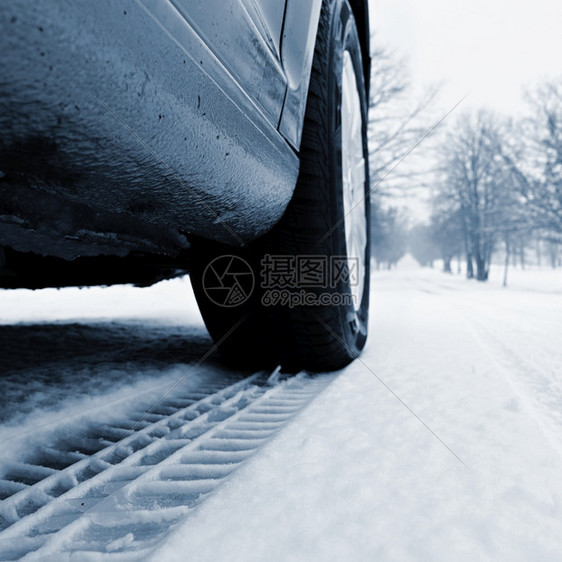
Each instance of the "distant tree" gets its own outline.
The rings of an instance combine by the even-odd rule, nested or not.
[[[447,273],[452,273],[451,264],[453,258],[461,256],[463,252],[463,219],[460,209],[456,208],[449,208],[443,205],[434,204],[434,211],[431,218],[430,227],[432,240],[439,253],[439,257],[443,260],[443,270]]]
[[[438,259],[440,255],[439,249],[434,239],[432,227],[428,225],[420,224],[415,226],[409,231],[408,238],[408,248],[411,254],[422,267],[433,267],[434,260]]]
[[[510,217],[513,190],[510,184],[511,179],[501,155],[502,137],[499,125],[490,113],[480,112],[475,115],[465,115],[459,120],[454,131],[448,134],[441,151],[442,172],[440,198],[448,203],[448,208],[456,214],[462,233],[467,264],[467,276],[484,282],[488,278],[492,252],[502,230],[508,228],[505,219]]]
[[[546,242],[547,252],[551,267],[554,269],[558,267],[562,266],[562,254],[561,250],[562,246],[562,239],[557,239],[554,237],[549,237]]]
[[[413,184],[413,178],[420,186],[420,179],[426,172],[420,165],[413,165],[413,156],[420,144],[436,130],[429,118],[429,112],[437,91],[433,89],[420,96],[414,96],[405,63],[388,50],[379,45],[371,53],[373,70],[369,108],[369,157],[371,188],[372,226],[372,240],[373,256],[378,267],[392,268],[407,251],[408,221],[403,212],[392,205],[393,197],[398,194],[402,196]]]
[[[399,209],[394,207],[384,210],[380,207],[372,206],[372,220],[373,224],[372,233],[372,254],[378,270],[381,267],[385,267],[390,270],[404,255],[407,249],[408,217]]]

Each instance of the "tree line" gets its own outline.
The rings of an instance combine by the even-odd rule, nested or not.
[[[484,111],[463,115],[446,135],[439,147],[439,167],[430,228],[446,270],[450,270],[452,256],[464,255],[467,277],[487,281],[493,253],[501,248],[505,259],[504,284],[507,276],[507,268],[513,256],[524,256],[526,248],[532,245],[537,249],[546,248],[551,257],[551,265],[557,267],[559,246],[562,241],[562,79],[545,83],[532,90],[527,99],[529,113],[521,119],[501,119]]]
[[[432,265],[433,261],[441,259],[445,271],[451,272],[453,261],[463,260],[467,277],[487,281],[494,253],[501,253],[504,260],[504,284],[507,279],[507,266],[517,260],[524,266],[526,253],[532,249],[539,263],[548,260],[553,267],[560,266],[562,242],[562,78],[543,83],[528,93],[526,98],[527,114],[521,118],[501,118],[483,110],[464,114],[446,130],[436,135],[436,168],[432,176],[432,214],[429,224],[411,226],[409,218],[392,201],[393,193],[424,185],[421,174],[427,179],[427,170],[419,171],[419,160],[412,166],[402,165],[412,148],[434,131],[426,117],[433,93],[410,106],[405,101],[409,88],[403,69],[385,50],[378,50],[375,57],[379,74],[374,75],[370,125],[371,134],[372,236],[373,255],[377,265],[391,268],[408,250],[423,265]],[[385,196],[392,204],[382,204]]]

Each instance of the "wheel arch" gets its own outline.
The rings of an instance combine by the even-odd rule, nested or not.
[[[310,77],[318,27],[318,22],[322,5],[325,0],[310,0],[306,2],[299,0],[286,0],[286,4],[281,43],[281,60],[287,74],[288,82],[287,91],[278,129],[282,135],[296,151],[300,150],[300,145]],[[359,33],[365,84],[368,95],[370,79],[370,33],[368,0],[349,0]]]
[[[351,273],[342,276],[337,273],[343,257],[349,265],[350,254],[345,227],[346,222],[342,125],[344,78],[342,65],[349,51],[357,89],[362,89],[362,47],[349,4],[343,0],[324,1],[320,17],[310,83],[300,156],[301,167],[294,195],[280,222],[264,237],[240,250],[202,243],[200,247],[195,246],[191,281],[204,320],[224,359],[236,365],[254,369],[281,364],[285,371],[297,372],[302,369],[321,371],[340,369],[359,355],[366,341],[368,329],[369,281],[369,248],[368,163],[364,158],[365,178],[358,184],[366,195],[359,200],[364,206],[365,245],[362,249],[364,262],[361,300],[356,304]],[[240,295],[245,298],[227,307],[224,301],[217,302],[207,293],[205,273],[212,262],[226,254],[243,259],[254,276],[253,292],[236,291],[237,299]],[[311,258],[324,274],[323,279],[311,284],[298,274],[299,266]],[[268,275],[279,257],[291,273],[280,281]],[[231,294],[230,286],[214,280],[228,278],[212,270],[210,290]],[[360,133],[363,156],[367,154],[366,126],[353,129]],[[362,119],[366,116],[367,98],[358,93]],[[233,276],[232,287],[239,289],[238,272]],[[346,145],[357,148],[358,142]]]

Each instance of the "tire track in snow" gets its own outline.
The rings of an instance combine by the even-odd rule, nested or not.
[[[181,388],[148,413],[141,412],[120,422],[100,422],[37,448],[27,462],[13,463],[0,472],[0,560],[26,559],[35,560],[99,557],[121,560],[136,559],[146,554],[212,492],[243,462],[256,451],[334,379],[333,375],[310,378],[302,374],[288,379],[276,372],[271,376],[256,374],[242,380],[223,377],[206,386],[182,392]]]
[[[514,309],[510,303],[495,297],[491,308],[489,300],[496,295],[484,288],[482,293],[473,291],[463,295],[462,302],[450,293],[439,290],[441,283],[434,280],[412,276],[407,279],[415,289],[427,293],[433,293],[437,298],[449,303],[450,308],[456,308],[465,318],[468,330],[486,356],[487,360],[504,379],[554,451],[562,458],[562,418],[560,414],[562,402],[562,386],[556,372],[550,373],[546,372],[544,367],[536,363],[519,349],[513,334],[514,327],[528,338],[530,336],[528,328],[521,324],[522,312],[524,318],[533,317],[532,326],[537,326],[544,315],[527,305],[522,309]],[[552,326],[560,326],[560,319],[552,312],[551,317]],[[540,331],[534,335],[533,343],[540,343]],[[549,302],[549,311],[558,308],[558,303]],[[536,346],[532,351],[537,352]],[[507,336],[503,333],[507,329]],[[547,344],[544,349],[549,349]]]
[[[562,427],[559,406],[562,394],[560,390],[560,383],[552,379],[549,383],[557,385],[550,388],[550,392],[541,391],[536,381],[542,377],[542,369],[527,357],[521,354],[513,345],[509,345],[491,326],[495,320],[493,316],[488,315],[485,319],[476,317],[474,308],[463,308],[462,313],[468,321],[467,325],[476,341],[486,353],[489,361],[504,378],[512,389],[553,449],[562,459]],[[554,405],[551,401],[553,391],[557,401]]]

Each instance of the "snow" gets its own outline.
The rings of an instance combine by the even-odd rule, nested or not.
[[[348,367],[307,408],[191,511],[151,555],[150,560],[247,561],[433,560],[556,561],[562,559],[562,345],[562,279],[559,270],[510,270],[509,288],[502,289],[499,267],[486,285],[435,270],[416,269],[408,261],[399,270],[374,273],[370,340],[361,358]],[[2,401],[5,422],[0,431],[3,452],[17,457],[18,445],[39,421],[55,427],[57,418],[106,415],[114,408],[108,401],[121,401],[123,410],[142,398],[149,401],[180,378],[195,357],[200,357],[211,346],[185,280],[179,279],[144,289],[125,287],[80,290],[0,292],[1,333],[10,348],[2,370],[8,368],[9,398]],[[51,334],[65,338],[66,351],[47,354]],[[134,535],[107,542],[108,553],[134,543]],[[220,367],[211,363],[201,367],[202,381]],[[22,340],[27,352],[11,349]],[[111,369],[119,375],[103,382]],[[63,373],[60,380],[49,380],[55,372]],[[29,393],[23,392],[29,380],[34,381]]]
[[[142,321],[151,320],[159,323],[197,326],[201,326],[202,322],[188,276],[162,282],[147,288],[140,288],[127,285],[120,285],[109,287],[99,287],[32,290],[23,289],[11,290],[0,290],[0,324],[43,322],[68,322],[132,320]]]
[[[150,387],[158,390],[170,385],[188,370],[187,363],[199,359],[212,345],[199,314],[188,278],[162,282],[145,290],[125,285],[107,288],[26,290],[0,291],[0,371],[2,378],[2,395],[0,399],[0,420],[14,426],[22,424],[27,416],[33,413],[35,419],[50,412],[68,408],[79,411],[103,403],[119,389],[125,394],[139,392]]]
[[[348,368],[306,411],[229,480],[182,525],[151,559],[181,560],[187,551],[196,560],[474,560],[560,560],[562,556],[561,407],[560,387],[562,300],[559,295],[521,290],[504,290],[431,271],[379,272],[374,278],[374,301],[370,343],[361,358]],[[515,350],[535,359],[541,357],[536,372],[511,355]],[[549,373],[550,386],[536,388],[536,378]],[[500,342],[489,340],[481,324],[496,335]],[[519,345],[534,330],[524,350]]]

